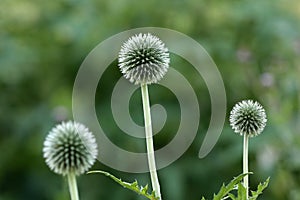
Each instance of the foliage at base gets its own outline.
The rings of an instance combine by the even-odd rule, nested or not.
[[[236,177],[227,185],[223,184],[218,193],[216,194],[214,194],[213,200],[223,200],[227,199],[236,200],[246,200],[246,190],[242,183],[242,179],[247,175],[252,174],[250,173],[248,174],[242,174]],[[264,182],[259,184],[256,191],[251,191],[251,195],[249,196],[249,200],[256,200],[261,193],[262,195],[263,190],[267,187],[269,182],[269,178]],[[206,200],[203,196],[201,200]]]
[[[107,172],[98,170],[99,171],[92,171],[88,172],[88,174],[93,173],[99,173],[104,175],[110,178],[125,188],[126,188],[135,192],[138,194],[143,196],[151,200],[159,200],[159,198],[155,196],[155,192],[153,190],[150,195],[150,193],[148,193],[148,185],[144,186],[139,186],[137,180],[136,180],[132,183],[125,182],[118,178],[114,176]]]

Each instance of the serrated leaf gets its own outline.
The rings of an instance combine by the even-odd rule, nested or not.
[[[229,192],[235,189],[236,185],[241,182],[241,181],[246,175],[253,174],[251,173],[247,173],[245,174],[241,174],[233,179],[229,184],[225,186],[224,183],[221,188],[217,194],[214,194],[214,196],[213,200],[220,200],[224,199]]]
[[[257,191],[251,191],[252,196],[248,199],[250,200],[256,200],[259,195],[262,194],[263,190],[268,186],[270,177],[264,182],[259,184],[257,188]]]
[[[151,200],[159,200],[158,196],[157,198],[156,196],[154,191],[152,191],[150,195],[148,192],[148,185],[147,185],[143,187],[138,185],[137,179],[132,183],[125,182],[118,178],[114,176],[109,173],[104,171],[99,170],[97,171],[92,171],[88,172],[88,174],[95,173],[99,173],[104,175],[110,178],[116,182],[123,187],[133,191],[140,195],[141,195]]]
[[[133,187],[137,187],[138,185],[138,183],[136,179],[133,183],[131,183],[132,188]]]
[[[144,186],[146,187],[141,187],[141,191],[144,193],[147,193],[148,191],[148,185]]]

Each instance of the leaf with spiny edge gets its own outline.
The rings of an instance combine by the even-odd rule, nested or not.
[[[98,173],[103,174],[108,177],[115,181],[116,182],[123,187],[133,191],[140,195],[141,195],[151,200],[159,200],[158,196],[157,198],[156,196],[154,191],[152,191],[150,195],[148,192],[148,185],[144,186],[139,186],[137,180],[136,180],[132,183],[125,182],[118,178],[114,176],[107,172],[99,170],[95,171],[91,171],[87,173],[89,174],[94,173]]]
[[[251,191],[252,197],[249,198],[249,200],[256,200],[259,195],[262,194],[263,190],[268,186],[270,177],[264,182],[259,184],[257,188],[257,191]]]

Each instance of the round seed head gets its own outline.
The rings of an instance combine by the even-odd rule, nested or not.
[[[130,38],[123,44],[119,53],[118,60],[118,65],[122,73],[126,79],[135,84],[149,84],[158,82],[166,73],[168,69],[170,61],[168,49],[167,49],[162,41],[157,37],[150,34],[141,34],[135,35]]]
[[[68,122],[63,122],[52,129],[49,133],[44,142],[43,153],[46,163],[55,173],[65,175],[71,172],[77,175],[83,174],[85,172],[93,165],[96,159],[98,153],[96,140],[93,134],[83,125],[79,123],[70,121]]]
[[[230,119],[229,117],[230,124],[234,131],[235,132],[240,134],[241,135],[245,135],[245,134],[251,137],[259,135],[264,129],[266,125],[267,120],[265,111],[263,107],[257,102],[253,102],[252,100],[245,100],[241,102],[240,102],[235,105],[230,113]]]

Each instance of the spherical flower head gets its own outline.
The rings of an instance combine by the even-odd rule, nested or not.
[[[266,125],[267,120],[265,111],[263,107],[257,102],[255,102],[251,100],[245,100],[241,102],[240,102],[235,105],[230,113],[230,118],[229,120],[234,132],[238,133],[241,135],[247,135],[251,137],[259,135],[264,129]]]
[[[68,122],[63,122],[52,129],[49,133],[44,142],[43,154],[47,164],[55,173],[63,175],[67,175],[69,173],[74,173],[77,175],[83,174],[85,172],[93,165],[96,159],[98,153],[96,140],[93,134],[83,125],[79,123],[70,121]]]
[[[118,60],[119,64],[118,65],[122,73],[126,79],[135,84],[149,84],[159,82],[166,73],[168,69],[170,61],[168,49],[167,49],[162,41],[157,37],[150,34],[140,34],[131,37],[123,44],[119,53]]]

